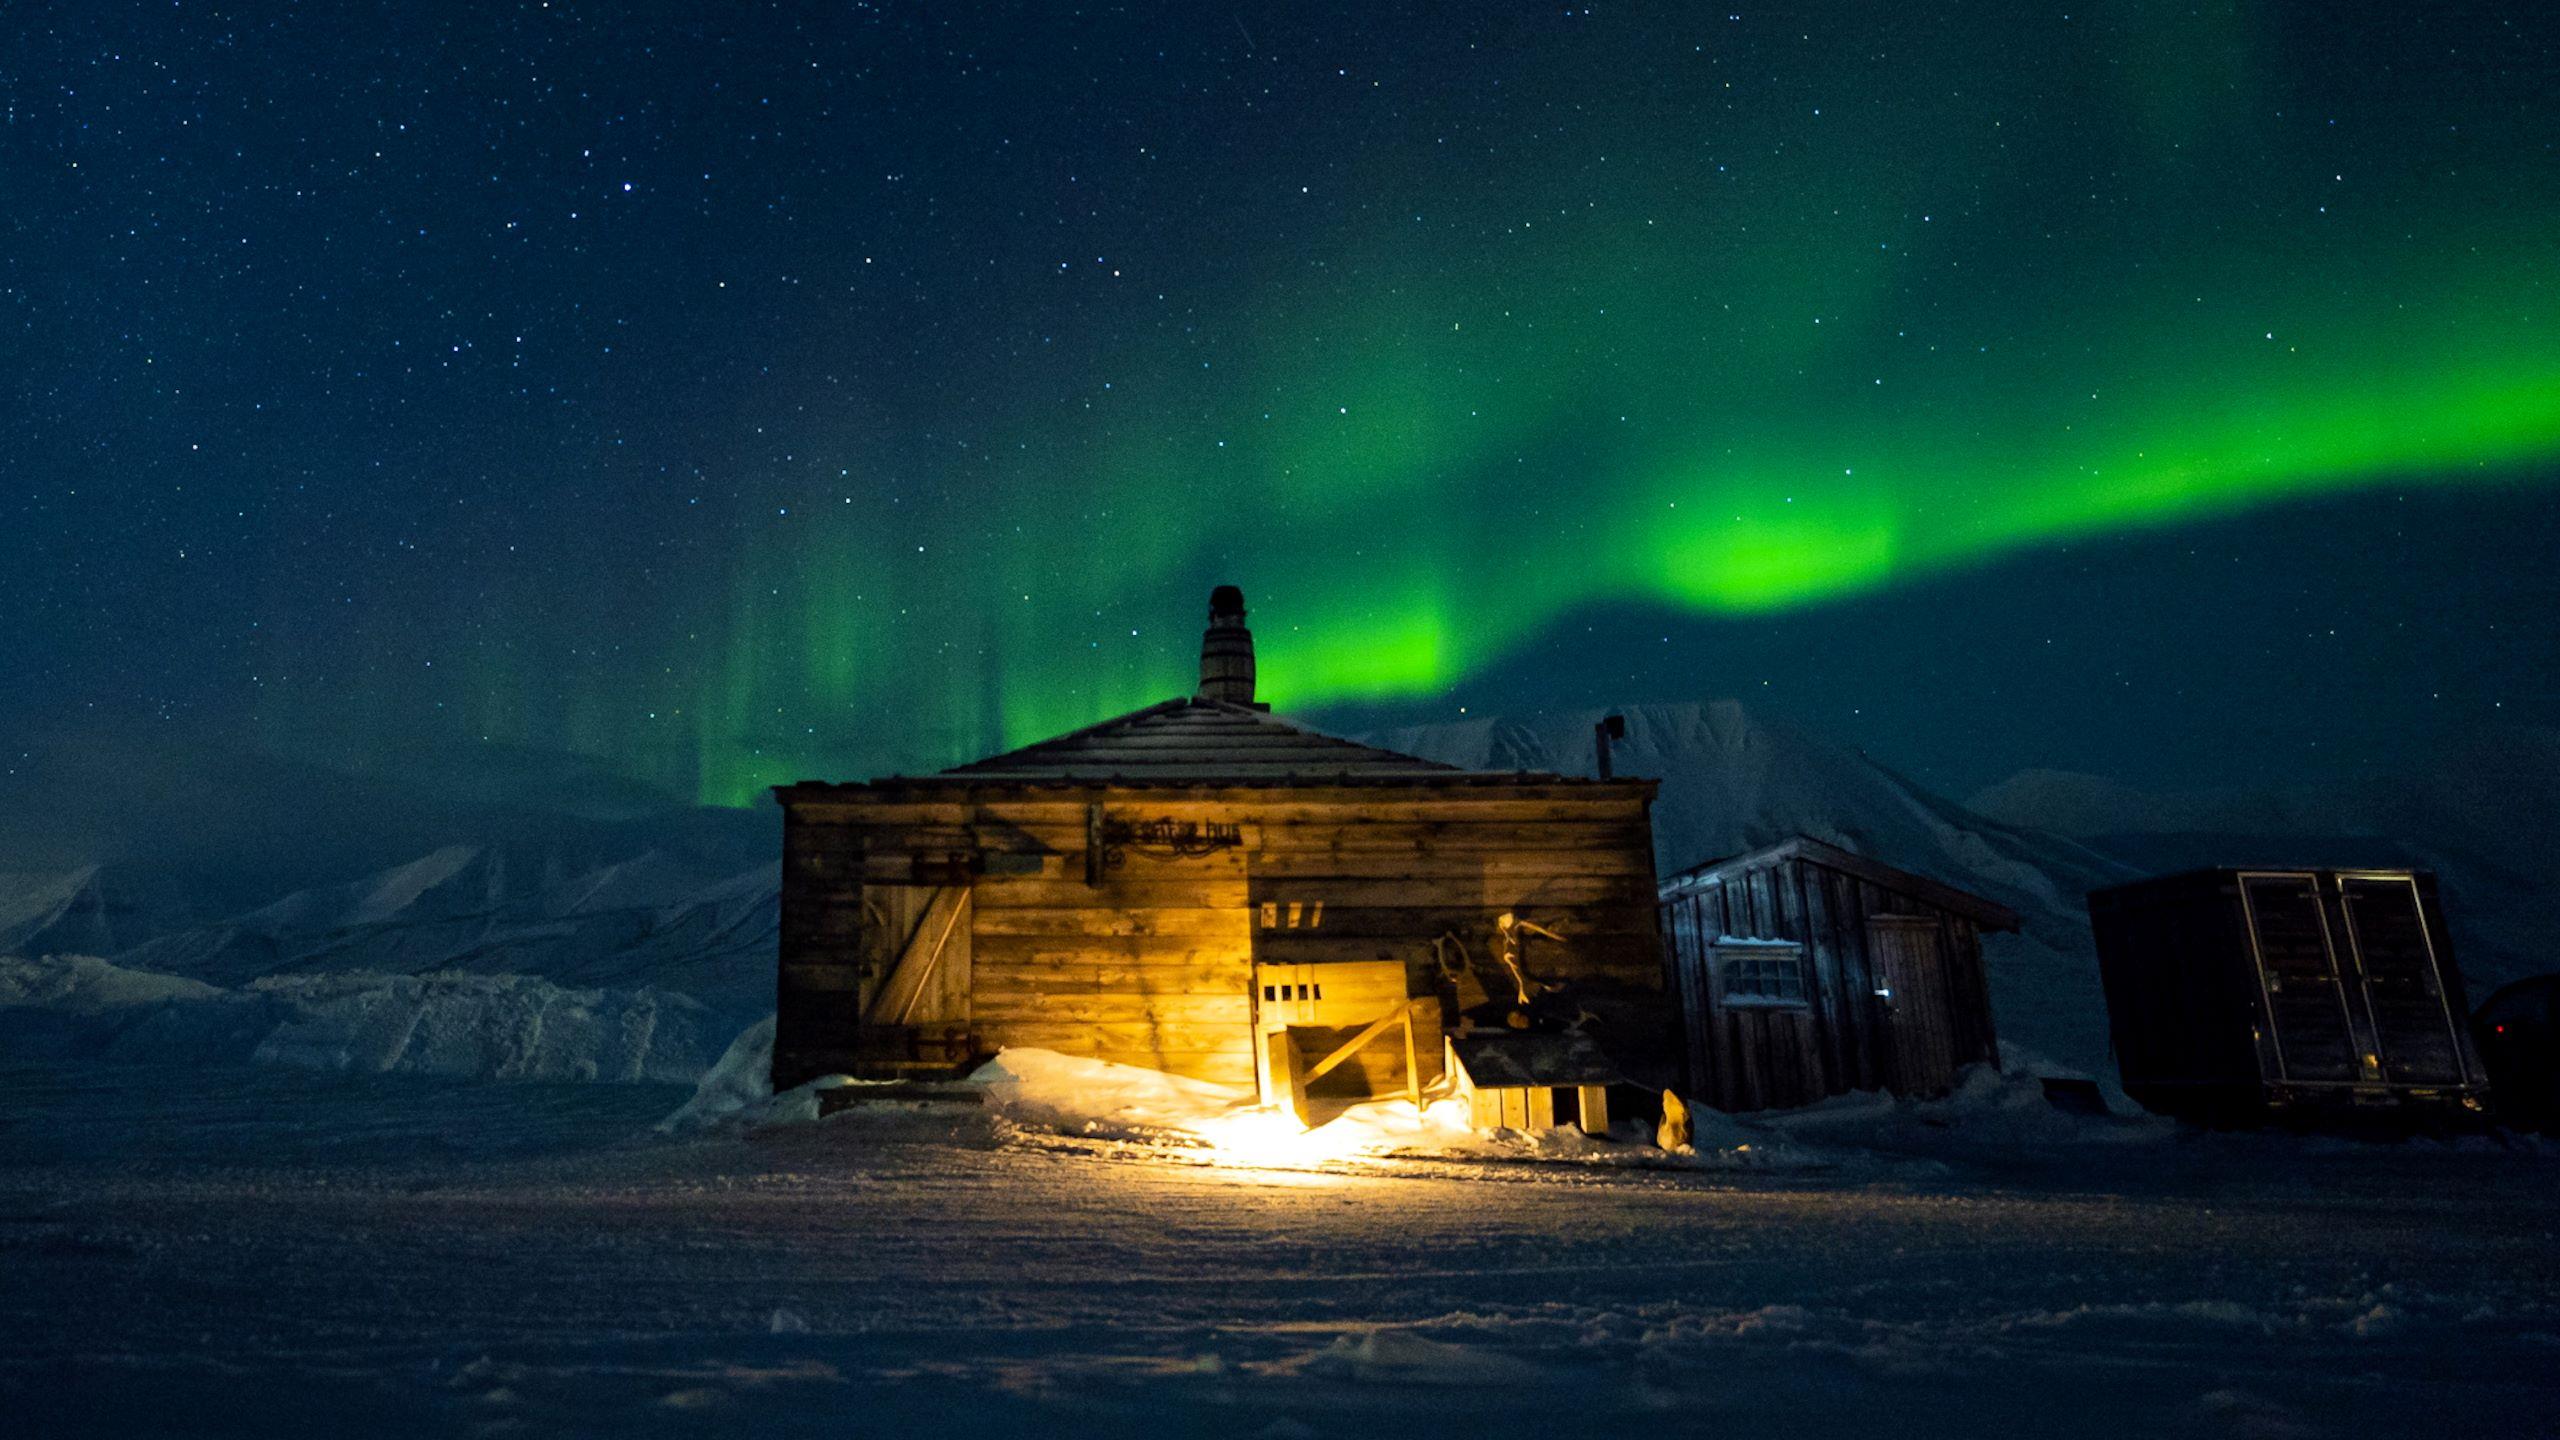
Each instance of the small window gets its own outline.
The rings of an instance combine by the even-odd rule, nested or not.
[[[1803,1007],[1810,1004],[1800,946],[1781,944],[1756,944],[1747,946],[1718,946],[1716,952],[1717,995],[1720,1003],[1733,1006],[1762,1007]]]

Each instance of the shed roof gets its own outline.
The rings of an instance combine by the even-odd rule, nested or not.
[[[1862,878],[1884,889],[1916,899],[1935,908],[1971,919],[1993,931],[2017,931],[2022,921],[2016,912],[1991,900],[1802,834],[1759,850],[1711,861],[1663,879],[1659,891],[1666,900],[1686,890],[1793,859],[1801,859]]]
[[[1493,1031],[1447,1037],[1453,1054],[1476,1088],[1555,1087],[1622,1083],[1624,1076],[1596,1042],[1583,1035],[1510,1031]]]
[[[1021,748],[924,776],[879,782],[901,786],[959,784],[1266,785],[1411,784],[1460,786],[1505,783],[1600,785],[1606,782],[1535,772],[1475,772],[1337,737],[1256,707],[1193,696],[1169,700]]]

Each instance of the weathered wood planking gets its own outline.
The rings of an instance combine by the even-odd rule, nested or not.
[[[903,909],[888,898],[963,878],[969,888],[968,1041],[980,1054],[1003,1045],[1038,1045],[1213,1078],[1252,1077],[1252,965],[1398,960],[1414,994],[1433,993],[1432,942],[1454,934],[1480,959],[1490,954],[1493,915],[1509,909],[1569,937],[1566,945],[1533,944],[1527,963],[1539,975],[1659,988],[1663,971],[1654,902],[1648,784],[1288,785],[1213,788],[888,784],[786,797],[785,902],[776,1067],[778,1083],[861,1048],[845,1037],[844,993],[860,993],[878,929],[894,927]],[[1236,843],[1193,855],[1156,854],[1132,843],[1088,885],[1085,855],[1094,804],[1114,818],[1233,828]],[[1437,1007],[1420,1006],[1422,1069],[1438,1072]]]
[[[1678,980],[1689,1044],[1690,1082],[1705,1103],[1729,1109],[1804,1103],[1821,1095],[1879,1087],[1923,1093],[1942,1088],[1955,1066],[1997,1062],[1997,1044],[1978,936],[1985,921],[2014,929],[2016,918],[1995,904],[1812,841],[1800,840],[1670,878],[1663,886],[1662,924]],[[1803,947],[1807,1003],[1796,1009],[1724,1005],[1717,990],[1715,941],[1726,936],[1796,941]],[[1880,925],[1899,938],[1891,977],[1878,956]],[[1877,992],[1918,987],[1903,1005]]]

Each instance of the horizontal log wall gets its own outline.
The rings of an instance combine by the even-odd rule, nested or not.
[[[1034,1046],[1246,1087],[1253,1084],[1250,935],[1247,927],[1244,855],[1234,848],[1191,857],[1154,857],[1131,850],[1092,887],[1085,883],[1083,806],[981,812],[981,827],[1047,850],[1037,873],[981,877],[972,1029],[980,1050]]]
[[[853,1063],[846,1008],[831,997],[857,989],[865,948],[863,886],[913,884],[920,856],[985,855],[973,889],[969,1033],[974,1050],[1037,1045],[1246,1087],[1253,1083],[1251,966],[1390,959],[1406,966],[1416,994],[1433,994],[1432,941],[1454,933],[1479,961],[1491,961],[1494,916],[1507,909],[1568,937],[1565,945],[1531,940],[1524,963],[1542,978],[1608,981],[1658,991],[1663,977],[1647,799],[1638,787],[1527,786],[1438,792],[1361,786],[1211,791],[976,789],[964,795],[878,789],[789,806],[776,1080]],[[1111,820],[1239,826],[1241,844],[1191,856],[1153,854],[1134,846],[1087,884],[1087,804],[1098,800]],[[1442,1047],[1437,1032],[1416,1035],[1426,1080],[1437,1077]]]

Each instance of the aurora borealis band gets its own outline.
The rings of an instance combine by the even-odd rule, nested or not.
[[[1267,697],[1286,710],[1429,704],[1476,677],[1535,659],[1577,615],[1791,616],[1992,571],[2012,557],[2195,526],[2325,496],[2536,489],[2560,469],[2560,21],[2534,7],[2108,3],[2065,6],[1151,8],[1085,16],[1047,7],[784,7],[629,15],[571,4],[379,15],[66,10],[19,51],[7,160],[19,245],[1,272],[17,357],[11,446],[31,484],[10,554],[27,667],[55,700],[224,717],[269,746],[363,758],[393,738],[568,750],[721,804],[778,780],[947,763],[1188,690],[1206,588],[1232,580],[1251,598]],[[2056,617],[2084,650],[2123,616]]]

